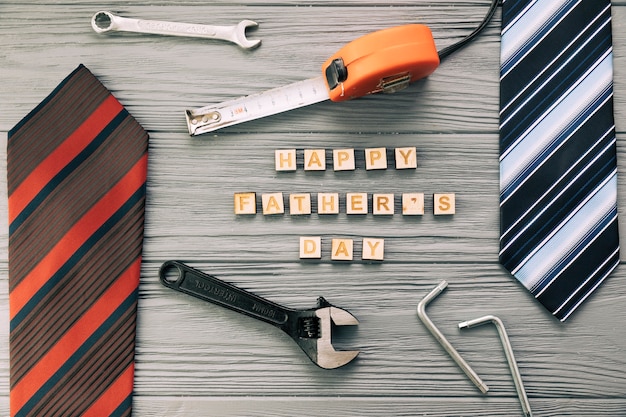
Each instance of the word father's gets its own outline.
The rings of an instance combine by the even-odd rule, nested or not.
[[[342,212],[351,215],[361,215],[371,213],[375,215],[393,215],[397,212],[405,216],[424,215],[424,193],[404,193],[398,198],[392,193],[372,194],[356,192],[343,194],[335,193],[316,193],[312,199],[311,193],[297,193],[288,195],[288,207],[290,215],[309,215],[313,213],[322,214],[338,214]],[[260,208],[255,192],[234,193],[234,212],[238,215],[256,214],[259,210],[265,215],[286,214],[285,204],[286,196],[281,192],[261,194]],[[433,215],[450,215],[455,213],[455,193],[433,194]]]

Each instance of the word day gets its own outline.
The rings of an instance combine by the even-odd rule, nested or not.
[[[307,171],[325,171],[327,166],[327,160],[331,158],[334,171],[350,171],[361,167],[367,170],[384,170],[393,165],[396,170],[417,168],[416,147],[406,147],[391,149],[382,147],[361,150],[349,149],[335,149],[331,150],[319,149],[306,149],[302,150],[290,149],[275,150],[275,171],[295,171],[300,167]]]
[[[352,261],[355,250],[358,250],[353,239],[348,239],[332,238],[330,247],[331,260],[346,261]],[[356,243],[362,243],[361,250],[361,259],[365,260],[380,261],[384,260],[384,239],[374,238],[370,238],[364,237],[362,241]],[[302,236],[300,239],[300,259],[322,259],[322,240],[320,236]]]
[[[281,192],[261,194],[261,200],[257,201],[257,196],[255,192],[234,193],[234,213],[238,215],[253,215],[260,211],[264,215],[271,215],[286,214],[285,202],[287,198],[289,214],[294,215],[327,214],[337,214],[344,212],[349,215],[363,215],[371,213],[375,215],[393,215],[400,212],[405,216],[419,216],[424,214],[424,193],[404,193],[399,197],[391,193],[372,194],[357,192],[341,194],[320,192],[315,194],[307,193],[297,193],[286,196]],[[455,193],[434,193],[433,198],[433,215],[450,215],[455,214]]]

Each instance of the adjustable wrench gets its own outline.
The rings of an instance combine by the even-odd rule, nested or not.
[[[159,274],[162,284],[169,288],[230,309],[271,324],[286,332],[300,347],[317,366],[326,369],[334,369],[347,364],[358,355],[360,351],[336,351],[330,342],[333,324],[338,326],[349,325],[358,325],[358,320],[347,311],[332,305],[322,297],[318,298],[317,307],[305,310],[298,310],[284,307],[219,279],[192,268],[178,261],[167,261],[161,266]]]
[[[98,33],[103,33],[111,31],[122,31],[142,33],[216,39],[228,41],[236,44],[245,49],[251,49],[260,45],[261,40],[248,40],[246,37],[246,29],[249,27],[255,27],[259,25],[255,22],[250,20],[244,20],[233,26],[223,26],[192,24],[173,22],[125,18],[116,15],[108,11],[99,11],[93,15],[91,22],[92,28]]]

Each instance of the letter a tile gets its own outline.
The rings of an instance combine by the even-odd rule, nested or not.
[[[265,215],[284,214],[284,207],[283,194],[279,192],[277,193],[262,194],[262,198],[263,214]]]
[[[326,169],[326,158],[324,149],[304,149],[304,171],[322,171]]]
[[[353,239],[339,239],[333,238],[331,246],[331,260],[342,260],[351,261],[353,258]]]

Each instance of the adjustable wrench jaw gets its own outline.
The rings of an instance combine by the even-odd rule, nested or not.
[[[307,355],[313,363],[324,369],[334,369],[345,365],[353,360],[358,355],[360,351],[337,351],[332,344],[332,334],[334,326],[359,325],[358,320],[349,312],[340,308],[333,306],[321,296],[318,300],[318,307],[307,310],[290,310],[289,318],[281,328],[294,339],[294,340]]]
[[[337,326],[352,325],[358,325],[358,320],[348,312],[342,309],[332,306],[315,310],[316,315],[320,320],[321,331],[320,336],[317,340],[317,360],[313,360],[317,365],[325,369],[333,369],[345,365],[354,359],[359,353],[359,351],[336,351],[332,344],[331,337],[333,324]]]

